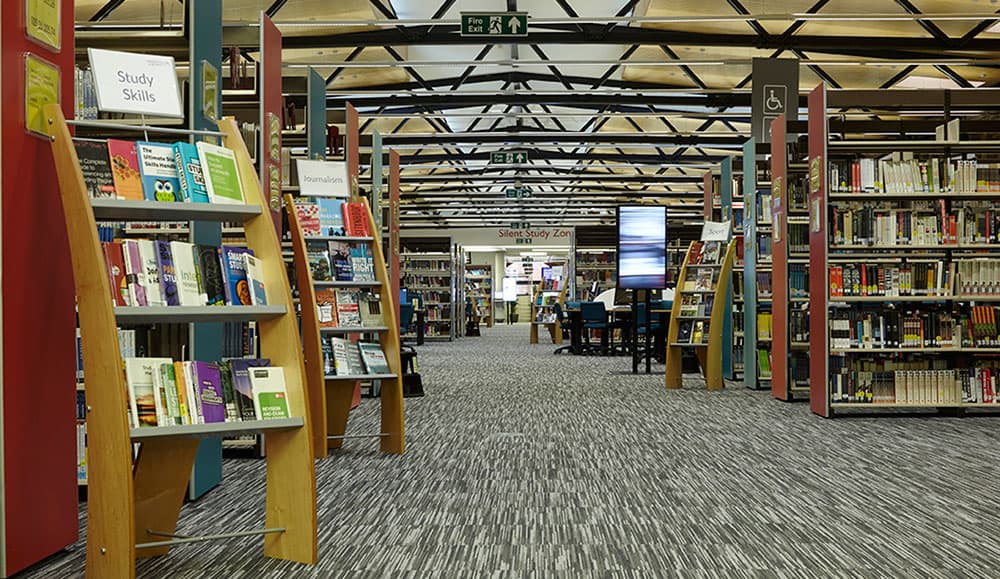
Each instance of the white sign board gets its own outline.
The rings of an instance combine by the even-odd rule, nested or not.
[[[502,290],[503,300],[506,302],[513,302],[517,300],[517,279],[513,277],[504,277],[502,283]]]
[[[350,190],[346,163],[316,160],[298,159],[297,164],[298,181],[301,195],[308,196],[319,196],[350,197]]]
[[[704,224],[701,236],[701,241],[728,241],[730,232],[730,221],[718,222],[706,221]]]
[[[88,53],[95,86],[99,111],[177,118],[184,117],[179,91],[174,59],[170,57],[104,50],[90,48]]]

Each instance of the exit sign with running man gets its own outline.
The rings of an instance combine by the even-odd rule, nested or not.
[[[461,36],[478,37],[528,37],[527,26],[528,13],[524,12],[499,12],[495,13],[475,12],[462,12],[461,17]]]

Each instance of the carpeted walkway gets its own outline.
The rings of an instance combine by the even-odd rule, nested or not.
[[[320,511],[319,564],[312,568],[262,558],[260,538],[178,547],[168,556],[139,563],[139,578],[416,577],[997,577],[1000,559],[998,427],[997,417],[857,419],[824,420],[809,414],[806,405],[776,402],[764,393],[732,388],[717,394],[698,388],[667,392],[661,374],[628,376],[629,359],[552,355],[552,344],[529,346],[527,325],[483,329],[483,337],[421,346],[419,356],[427,397],[407,400],[407,454],[382,457],[371,440],[349,440],[342,451],[317,465]],[[263,461],[227,459],[224,485],[182,510],[181,534],[263,525]],[[53,558],[25,576],[66,577],[83,575],[83,543],[74,551]],[[351,419],[351,431],[375,431],[378,402],[367,400]]]

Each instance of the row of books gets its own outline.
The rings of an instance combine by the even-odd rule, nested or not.
[[[808,253],[809,249],[809,240],[808,225],[803,223],[787,223],[787,251],[790,253]]]
[[[163,143],[142,141],[74,139],[75,148],[86,187],[91,197],[169,202],[224,203],[245,204],[241,181],[233,150],[205,142],[193,144],[187,142]]]
[[[696,241],[692,246],[689,253],[688,265],[707,264],[719,264],[724,256],[722,252],[722,244],[718,241]]]
[[[935,202],[912,202],[913,208],[897,208],[851,203],[844,205],[832,205],[830,211],[830,242],[835,245],[887,246],[928,245],[983,244],[1000,243],[1000,213],[987,202],[981,201],[948,204],[944,199]]]
[[[770,340],[773,336],[773,314],[769,312],[758,312],[756,317],[757,319],[757,340]]]
[[[267,295],[261,262],[249,248],[233,246],[214,246],[175,241],[141,239],[127,240],[102,243],[113,302],[118,306],[193,306],[216,305],[267,305]]]
[[[89,68],[83,68],[75,65],[74,70],[74,85],[75,109],[74,118],[78,120],[88,120],[97,119],[99,115],[96,94],[92,72]]]
[[[973,306],[964,311],[955,313],[947,310],[924,311],[906,310],[871,311],[852,309],[836,309],[831,311],[830,322],[830,347],[836,349],[933,348],[984,348],[1000,346],[997,322],[997,306]]]
[[[318,312],[319,327],[324,328],[359,328],[384,326],[384,320],[379,295],[355,289],[344,289],[318,288],[315,295]]]
[[[294,199],[294,208],[304,237],[337,236],[367,237],[371,235],[367,212],[362,202],[352,202],[342,199],[331,197],[299,197]]]
[[[772,295],[773,288],[772,283],[772,275],[770,271],[766,271],[760,272],[759,270],[756,274],[756,287],[758,296],[769,297]]]
[[[997,381],[1000,371],[994,368],[978,368],[935,370],[906,370],[871,372],[842,370],[831,375],[832,402],[848,402],[878,404],[906,404],[932,406],[936,405],[975,404],[997,404]]]
[[[373,249],[366,242],[352,243],[339,241],[319,242],[307,242],[307,258],[310,268],[311,276],[314,281],[323,281],[372,282],[376,281]]]
[[[124,359],[125,376],[129,395],[129,423],[133,428],[230,422],[286,418],[290,416],[283,372],[280,367],[270,367],[270,360],[235,358],[216,363],[197,361],[189,362],[175,361],[171,358],[132,357]]]
[[[788,334],[790,341],[802,343],[809,341],[809,313],[808,309],[789,309],[789,327]]]
[[[686,273],[687,279],[684,280],[682,289],[686,291],[710,291],[715,288],[716,274],[719,270],[716,268],[698,268],[697,266],[689,267]]]
[[[762,379],[770,379],[772,375],[771,360],[771,350],[768,348],[762,348],[757,350],[758,377]]]
[[[322,343],[325,376],[347,376],[382,375],[391,373],[386,357],[379,344],[363,342],[355,342],[339,337],[332,337]]]
[[[596,252],[584,252],[578,251],[576,255],[576,261],[577,267],[592,265],[614,266],[616,263],[616,252],[612,251]]]
[[[767,225],[773,223],[773,195],[769,192],[758,191],[756,200],[757,204],[756,210],[757,214],[757,225]]]
[[[757,235],[757,253],[756,257],[758,263],[772,263],[773,249],[772,237],[770,233],[761,233]]]
[[[419,290],[422,288],[451,288],[451,278],[449,277],[418,275],[404,273],[403,286],[413,290]]]
[[[932,157],[925,160],[912,159],[912,153],[901,153],[897,152],[880,158],[862,158],[851,161],[830,162],[830,175],[831,193],[880,193],[949,192],[964,193],[1000,191],[1000,164],[979,162],[974,158],[967,159]]]
[[[452,263],[450,259],[445,258],[439,259],[424,259],[404,258],[401,265],[401,269],[408,272],[417,271],[438,271],[448,275],[452,268]]]
[[[807,297],[809,293],[809,273],[808,264],[798,263],[788,264],[787,272],[789,287],[789,293],[790,297]]]
[[[847,264],[829,267],[830,296],[951,296],[955,276],[956,262],[947,263],[942,261],[917,261],[896,265],[870,264]]]
[[[699,320],[695,321],[689,320],[681,320],[678,327],[677,343],[690,344],[707,344],[709,335],[709,320]]]

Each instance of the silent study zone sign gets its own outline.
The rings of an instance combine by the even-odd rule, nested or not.
[[[462,12],[461,17],[461,36],[504,37],[524,37],[528,36],[527,27],[528,14],[524,12],[497,12],[493,13],[483,12]]]

